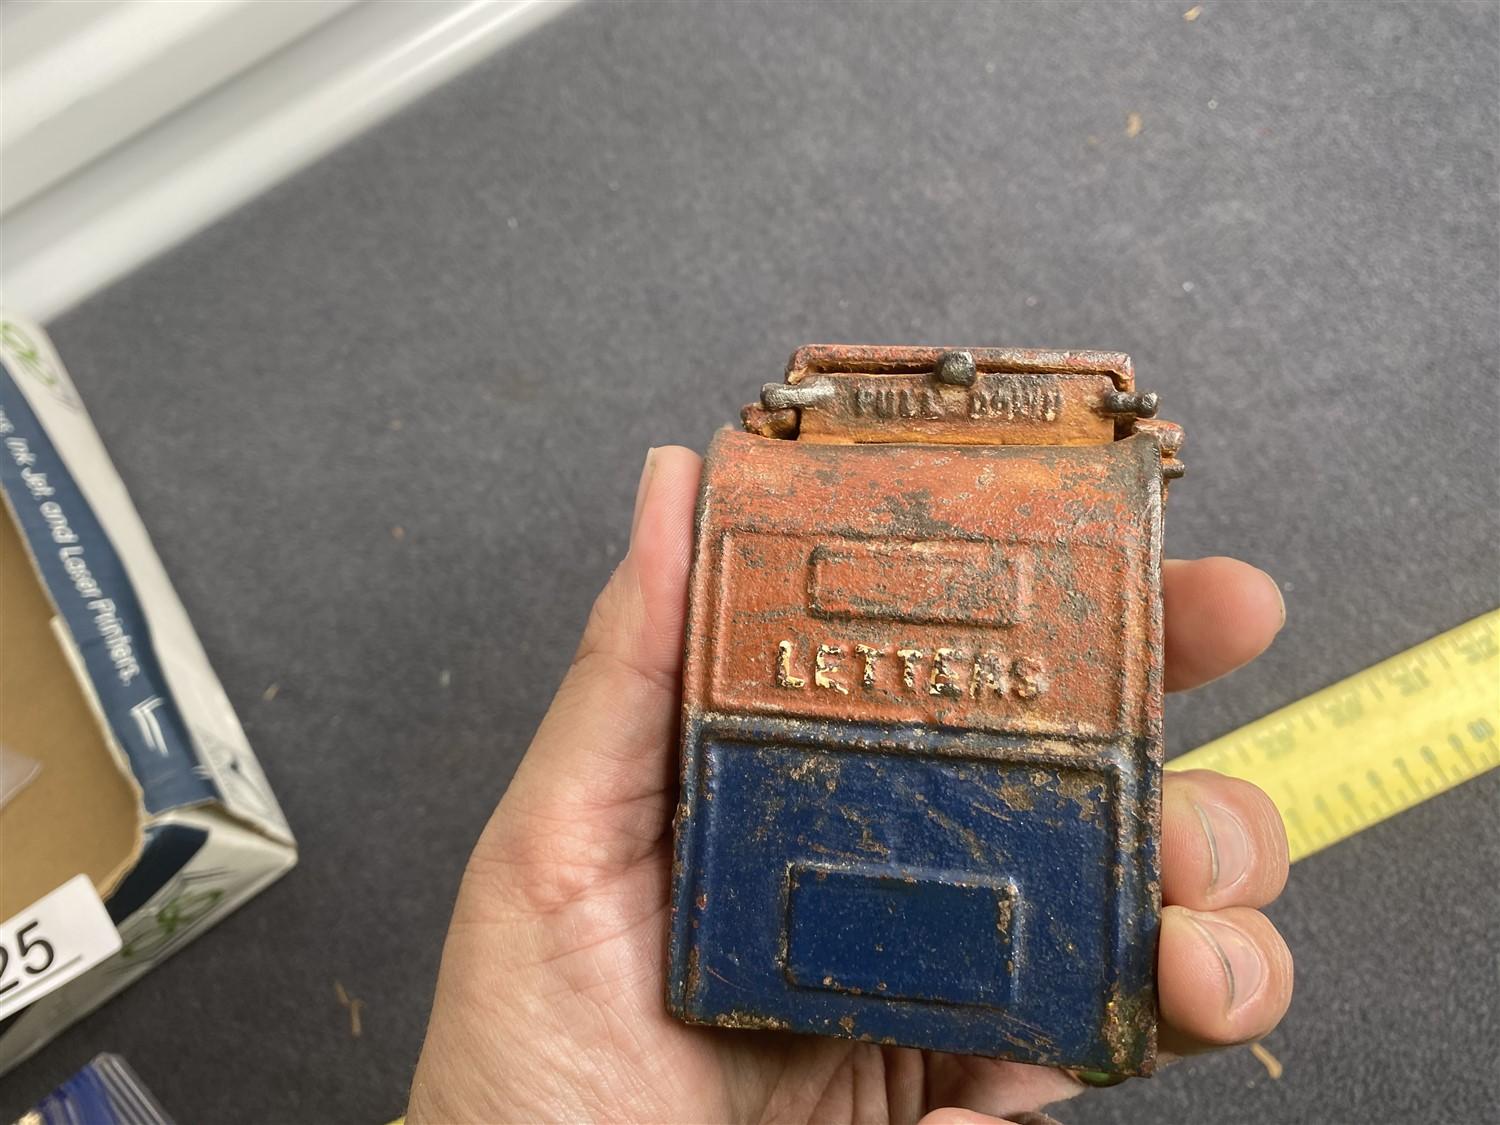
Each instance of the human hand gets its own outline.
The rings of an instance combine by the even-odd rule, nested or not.
[[[595,604],[572,667],[470,860],[452,918],[427,1036],[413,1084],[408,1123],[538,1120],[983,1122],[1034,1111],[1083,1088],[1066,1072],[1016,1063],[826,1038],[686,1026],[668,1015],[664,1000],[672,815],[677,798],[677,729],[683,629],[700,459],[689,450],[667,446],[648,455],[636,503],[629,551]],[[1281,892],[1289,866],[1284,828],[1272,802],[1253,785],[1204,771],[1167,774],[1163,790],[1162,893],[1158,986],[1163,1051],[1185,1053],[1257,1038],[1275,1027],[1293,988],[1291,955],[1271,923],[1257,910]],[[1285,618],[1279,593],[1268,576],[1242,562],[1215,558],[1165,564],[1166,684],[1170,691],[1194,687],[1248,662],[1269,644]]]

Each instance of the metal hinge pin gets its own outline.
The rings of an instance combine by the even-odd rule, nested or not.
[[[967,351],[949,351],[941,357],[935,373],[938,381],[942,383],[960,386],[972,386],[977,379],[977,368],[972,354]]]
[[[798,384],[768,383],[763,386],[761,393],[761,404],[767,411],[774,411],[819,405],[831,401],[835,395],[834,387],[826,381],[816,380]]]
[[[1105,395],[1102,408],[1105,413],[1116,415],[1131,415],[1144,418],[1151,418],[1156,415],[1159,403],[1159,395],[1154,392],[1135,392],[1113,391]]]

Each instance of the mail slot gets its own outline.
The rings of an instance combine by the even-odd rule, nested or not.
[[[881,540],[868,541],[852,540],[841,543],[821,542],[812,549],[809,568],[809,612],[824,618],[862,618],[919,624],[1013,624],[1029,607],[1029,553],[1007,552],[1002,545],[976,542]]]
[[[788,868],[787,979],[799,987],[880,996],[890,999],[1000,1007],[1010,1000],[1011,973],[1015,888],[1010,880],[974,879],[955,881],[947,873],[895,868],[883,864],[843,866],[808,862]]]
[[[1149,1073],[1154,1059],[1162,693],[1161,532],[1165,482],[1179,475],[1180,430],[1154,418],[1155,396],[1136,393],[1129,358],[1110,353],[904,348],[809,348],[794,354],[785,379],[745,411],[744,430],[720,432],[705,459],[690,599],[683,700],[681,798],[676,818],[668,1007],[688,1022],[820,1034],[1127,1074]]]

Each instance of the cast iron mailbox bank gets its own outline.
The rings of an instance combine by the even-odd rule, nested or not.
[[[677,812],[668,999],[673,1013],[691,1022],[830,1035],[1126,1074],[1148,1073],[1154,1061],[1163,648],[1160,567],[1164,481],[1180,475],[1178,427],[1153,420],[1156,396],[1136,393],[1125,354],[989,349],[805,347],[744,415],[745,432],[721,431],[707,455],[699,507],[685,668],[681,803]]]

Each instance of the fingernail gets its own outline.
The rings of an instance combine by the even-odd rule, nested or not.
[[[1278,630],[1285,625],[1287,617],[1286,605],[1283,593],[1279,585],[1273,577],[1263,571],[1263,574],[1276,595],[1280,612],[1280,623],[1278,626]]]
[[[1206,838],[1211,858],[1210,891],[1217,891],[1235,886],[1249,873],[1252,847],[1248,832],[1242,822],[1229,808],[1212,801],[1201,803],[1194,801],[1193,805]]]
[[[648,450],[639,480],[631,526],[631,540],[633,541],[643,512],[654,474],[655,462],[657,450],[655,446]]]
[[[1130,1076],[1099,1071],[1073,1069],[1068,1071],[1076,1080],[1085,1085],[1098,1088],[1105,1088],[1114,1086],[1125,1082]]]
[[[1214,916],[1194,913],[1189,917],[1213,947],[1222,964],[1228,983],[1228,998],[1226,1010],[1231,1016],[1253,1000],[1266,976],[1266,967],[1257,945],[1238,928]]]

